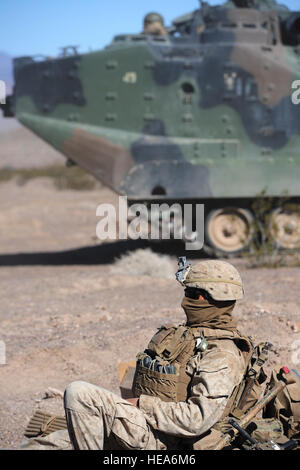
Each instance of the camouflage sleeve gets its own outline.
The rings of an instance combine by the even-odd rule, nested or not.
[[[221,417],[225,408],[227,401],[236,385],[241,381],[245,369],[244,359],[232,341],[222,341],[223,345],[222,349],[216,346],[211,348],[201,360],[200,354],[195,357],[189,362],[187,372],[192,374],[191,394],[189,399],[185,402],[164,402],[156,397],[141,395],[139,402],[139,407],[146,415],[147,421],[153,428],[170,435],[181,437],[195,437],[204,433],[212,427]]]

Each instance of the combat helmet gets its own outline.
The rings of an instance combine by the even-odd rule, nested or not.
[[[153,23],[160,23],[163,27],[164,25],[164,21],[163,17],[159,14],[155,12],[151,12],[146,15],[144,19],[144,25],[149,25]]]
[[[234,266],[227,262],[218,260],[205,260],[193,266],[188,266],[181,284],[187,287],[202,289],[209,293],[212,298],[217,301],[238,300],[243,298],[244,292],[242,280],[238,271]]]

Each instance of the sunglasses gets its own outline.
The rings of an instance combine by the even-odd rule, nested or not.
[[[192,299],[199,299],[200,294],[205,300],[212,300],[212,297],[205,291],[201,289],[186,287],[185,290],[185,296]]]

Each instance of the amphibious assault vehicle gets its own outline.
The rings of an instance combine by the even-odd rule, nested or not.
[[[14,115],[23,124],[64,154],[68,160],[79,165],[118,193],[127,196],[129,202],[200,202],[205,204],[205,244],[218,254],[235,255],[249,243],[253,217],[251,206],[253,199],[263,191],[276,200],[286,191],[294,204],[295,210],[280,208],[273,211],[271,219],[279,229],[273,231],[275,243],[284,248],[297,248],[300,244],[300,217],[297,206],[300,196],[300,107],[292,101],[294,81],[300,78],[300,12],[293,12],[272,0],[234,0],[215,7],[201,1],[200,8],[175,20],[168,29],[155,13],[155,21],[161,25],[157,30],[145,29],[141,34],[119,34],[102,50],[82,54],[74,47],[65,48],[58,58],[22,57],[14,60],[15,87],[4,108],[5,116]]]

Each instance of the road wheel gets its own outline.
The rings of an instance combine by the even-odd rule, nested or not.
[[[289,249],[295,249],[300,247],[300,206],[299,209],[291,210],[283,209],[283,208],[274,210],[271,215],[270,220],[270,232],[273,239],[280,248]]]
[[[237,254],[247,247],[249,244],[253,235],[253,219],[251,213],[245,209],[237,208],[222,208],[224,209],[213,210],[209,215],[206,222],[206,240],[218,253],[225,255],[233,255]]]

